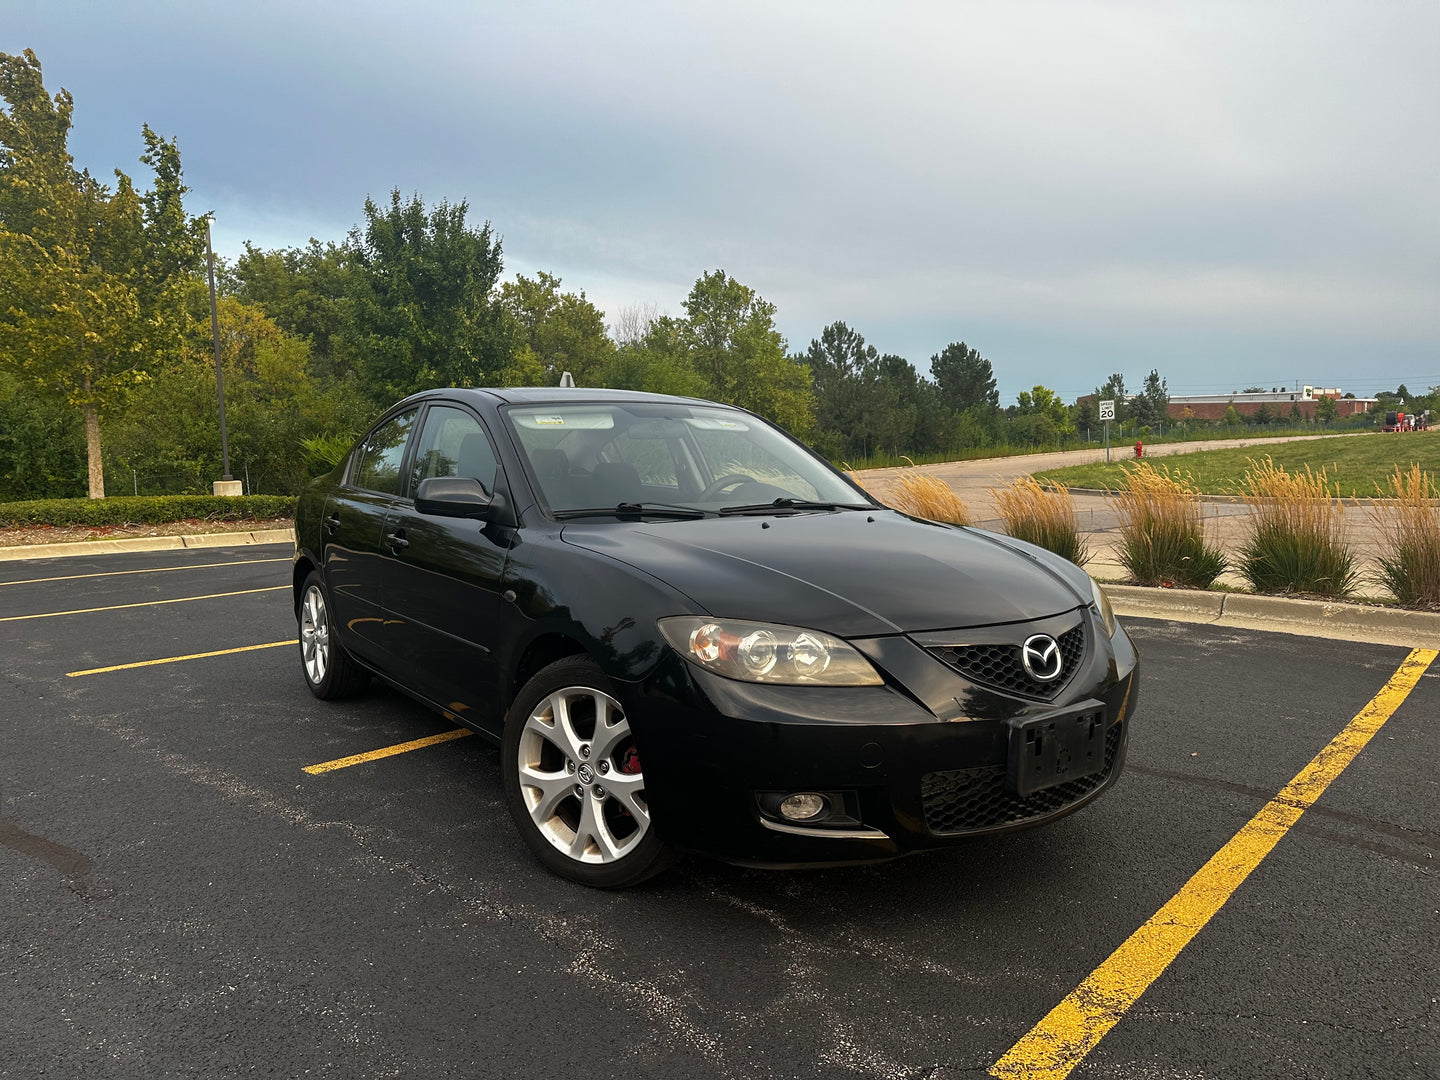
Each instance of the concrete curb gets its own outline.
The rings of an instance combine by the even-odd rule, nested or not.
[[[1108,585],[1105,589],[1118,615],[1156,618],[1377,644],[1435,647],[1440,641],[1440,614],[1357,604],[1262,595]]]
[[[4,547],[0,549],[0,562],[32,559],[87,556],[121,553],[286,543],[294,544],[294,529],[278,529],[181,536],[162,536]]]

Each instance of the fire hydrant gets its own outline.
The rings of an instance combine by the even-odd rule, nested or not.
[[[1143,458],[1143,445],[1142,441],[1137,439],[1134,449],[1136,459],[1140,459]]]

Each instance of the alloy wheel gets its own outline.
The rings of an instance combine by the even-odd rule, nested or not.
[[[609,864],[622,859],[639,845],[651,827],[643,776],[628,721],[619,702],[600,691],[580,685],[555,691],[543,699],[526,720],[519,739],[517,767],[521,797],[535,827],[554,848],[578,863]]]
[[[324,680],[330,665],[330,631],[328,612],[322,592],[317,586],[312,585],[307,589],[302,601],[299,627],[303,661],[307,678],[313,686],[319,686]]]

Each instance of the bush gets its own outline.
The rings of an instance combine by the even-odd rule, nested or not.
[[[1377,506],[1370,512],[1381,537],[1381,551],[1374,576],[1400,603],[1411,606],[1440,607],[1440,489],[1418,465],[1413,465],[1408,473],[1402,473],[1398,466],[1389,481],[1389,490],[1381,489],[1381,496],[1395,501]]]
[[[964,502],[940,479],[916,471],[907,471],[899,475],[893,488],[883,496],[872,492],[884,504],[911,516],[958,525],[970,525],[972,518]]]
[[[1028,475],[1004,487],[990,489],[1009,535],[1040,546],[1081,566],[1089,560],[1090,553],[1080,533],[1073,499],[1065,486],[1059,485],[1048,491]]]
[[[1295,592],[1342,598],[1353,591],[1357,576],[1354,557],[1344,540],[1343,519],[1324,467],[1316,474],[1308,464],[1304,473],[1290,473],[1268,457],[1262,462],[1251,461],[1243,482],[1242,497],[1252,512],[1249,535],[1240,548],[1238,569],[1257,591],[1273,593]]]
[[[1199,588],[1208,588],[1225,568],[1225,560],[1218,547],[1207,545],[1193,485],[1179,475],[1172,476],[1167,468],[1158,470],[1148,462],[1125,468],[1126,488],[1111,499],[1120,517],[1119,557],[1137,584],[1154,586],[1179,584]]]
[[[296,497],[267,495],[230,497],[180,495],[176,496],[126,496],[101,499],[48,499],[0,504],[0,527],[43,524],[52,526],[85,525],[161,524],[192,519],[224,521],[294,517]]]

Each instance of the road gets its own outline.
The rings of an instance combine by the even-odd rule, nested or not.
[[[0,1077],[334,1076],[723,1078],[982,1077],[1154,915],[1324,748],[1383,692],[1408,650],[1151,621],[1129,623],[1143,655],[1143,685],[1126,774],[1108,797],[1050,827],[878,866],[810,872],[746,871],[694,858],[640,890],[605,894],[560,882],[531,860],[504,812],[495,748],[471,736],[312,775],[303,768],[444,733],[454,726],[385,689],[333,705],[310,698],[297,667],[285,548],[251,547],[5,563],[0,570],[0,912]],[[1438,852],[1440,661],[1435,662],[1356,756],[1323,759],[1338,776],[1291,825],[1216,911],[1070,1075],[1079,1078],[1435,1077],[1440,1056]]]

